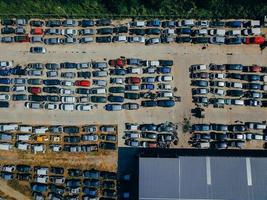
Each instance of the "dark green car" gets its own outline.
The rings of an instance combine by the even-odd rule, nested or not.
[[[140,98],[140,94],[139,93],[135,93],[127,92],[129,93],[125,93],[124,96],[126,99],[130,99],[135,100]]]
[[[91,96],[91,102],[96,103],[106,103],[107,102],[107,98],[104,96]]]
[[[123,87],[110,87],[109,90],[110,93],[124,93],[125,92],[125,88]]]

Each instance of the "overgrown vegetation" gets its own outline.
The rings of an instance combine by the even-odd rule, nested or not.
[[[24,184],[20,184],[20,182],[18,180],[14,179],[9,181],[8,180],[7,184],[14,189],[27,196],[30,196],[31,194],[31,190],[29,185],[28,185],[29,183]]]
[[[184,118],[182,125],[183,133],[186,133],[191,131],[192,126],[190,120],[190,118]]]
[[[267,14],[267,5],[266,0],[0,0],[0,11],[1,15],[13,16],[18,15],[29,15],[46,17],[50,15],[55,16],[88,17],[114,16],[130,17],[137,16],[160,16],[180,18],[260,18]]]

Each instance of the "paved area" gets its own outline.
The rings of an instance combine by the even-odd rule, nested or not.
[[[0,109],[0,122],[19,122],[33,124],[84,124],[88,123],[119,124],[119,133],[124,126],[125,122],[147,123],[152,122],[158,123],[166,121],[171,121],[175,123],[181,123],[184,117],[190,117],[193,106],[190,86],[189,69],[190,65],[202,63],[205,64],[212,63],[231,63],[252,64],[267,65],[267,50],[260,52],[260,48],[256,45],[244,46],[246,45],[234,46],[229,46],[209,45],[206,49],[202,50],[202,45],[193,45],[191,44],[177,45],[178,44],[146,46],[139,44],[90,44],[86,45],[46,46],[48,52],[43,55],[34,55],[29,53],[30,44],[0,44],[0,60],[14,60],[15,63],[26,64],[30,62],[63,62],[67,61],[80,62],[90,61],[91,59],[98,60],[116,58],[120,56],[141,58],[146,59],[170,59],[174,60],[173,72],[174,80],[174,85],[177,89],[176,95],[182,97],[182,102],[178,102],[174,108],[142,108],[136,111],[130,111],[108,112],[101,108],[90,112],[80,112],[76,111],[72,112],[36,110],[27,110],[22,103],[11,104],[11,109]],[[231,109],[218,109],[208,108],[205,119],[199,119],[191,118],[192,122],[213,122],[230,123],[237,120],[244,121],[263,121],[267,113],[266,109],[262,108],[240,107],[235,106]],[[123,146],[123,140],[119,140],[119,146]]]

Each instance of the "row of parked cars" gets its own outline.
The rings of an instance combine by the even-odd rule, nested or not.
[[[171,122],[164,122],[166,123],[156,124],[152,124],[154,123],[148,124],[147,124],[126,123],[125,126],[124,136],[123,137],[125,141],[125,145],[133,147],[155,148],[159,147],[160,148],[169,148],[172,143],[176,140],[177,141],[178,140],[176,130],[177,132],[177,125],[176,125]]]
[[[266,126],[267,128],[266,122],[244,122],[246,123],[230,124],[218,124],[214,123],[208,124],[192,124],[192,134],[190,143],[195,147],[200,148],[206,148],[225,149],[229,147],[239,148],[243,148],[246,142],[253,141],[253,140],[258,141],[267,141],[267,131]]]
[[[12,180],[16,180],[25,182],[29,182],[30,187],[32,192],[33,199],[38,200],[43,200],[48,199],[52,200],[59,199],[85,200],[94,199],[117,199],[117,174],[114,172],[106,171],[102,171],[94,169],[86,169],[84,170],[76,168],[65,168],[57,166],[48,167],[46,166],[32,166],[24,164],[20,164],[16,165],[11,164],[9,165],[2,165],[0,171],[0,177],[5,180],[9,181]]]
[[[15,36],[5,36],[1,38],[1,41],[6,43],[15,42],[22,42],[43,43],[52,45],[57,44],[89,43],[94,41],[100,43],[121,42],[140,43],[151,44],[177,42],[177,43],[188,42],[198,43],[229,44],[239,44],[244,43],[249,44],[253,43],[257,44],[261,44],[265,42],[264,37],[261,37],[260,28],[260,22],[255,20],[247,21],[219,21],[211,22],[207,20],[195,21],[197,20],[165,21],[162,22],[157,19],[146,21],[132,21],[124,25],[114,26],[111,20],[107,19],[93,20],[83,20],[79,21],[71,19],[62,20],[50,20],[46,21],[38,20],[31,20],[29,23],[31,27],[29,32],[26,31],[25,25],[27,25],[27,21],[23,19],[19,19],[17,20],[3,20],[1,25],[5,26],[1,30],[2,35],[11,34],[18,34]],[[102,36],[92,37],[92,35],[111,35],[116,34],[116,36]],[[103,28],[94,29],[94,25],[99,26],[108,26]],[[223,27],[239,28],[240,29],[227,30]],[[257,36],[241,38],[240,35],[251,36]],[[144,37],[144,35],[152,35],[152,38]],[[45,38],[43,35],[55,36]],[[172,37],[176,35],[188,35],[184,36]],[[160,37],[153,37],[153,35],[160,35]],[[204,37],[209,34],[213,37]],[[77,29],[78,26],[83,27],[82,29]],[[56,37],[59,35],[63,35],[65,37]],[[197,26],[198,29],[191,28]],[[214,29],[208,29],[208,27],[212,27]],[[241,30],[241,26],[246,28]],[[16,28],[12,27],[17,24]],[[135,36],[128,36],[128,34],[133,35]],[[31,37],[27,34],[31,33]],[[75,37],[78,35],[83,37]],[[230,36],[229,38],[224,36]],[[48,28],[43,28],[45,26]]]
[[[70,152],[89,152],[98,151],[99,149],[110,150],[117,150],[117,136],[116,127],[112,125],[103,125],[99,127],[95,125],[86,125],[81,127],[75,126],[32,126],[28,125],[8,124],[1,124],[0,127],[1,131],[0,136],[0,150],[10,150],[16,147],[16,149],[23,151],[30,151],[34,153],[45,152],[49,149],[50,151],[55,152],[65,151]]]
[[[227,64],[223,65],[215,64],[210,64],[209,66],[202,64],[198,65],[192,65],[190,69],[191,71],[190,76],[192,80],[192,85],[195,88],[192,88],[193,102],[206,106],[212,104],[216,107],[222,107],[225,105],[235,105],[258,106],[267,107],[267,101],[265,100],[267,97],[267,88],[266,84],[267,78],[266,74],[265,67],[261,67],[256,65],[248,66],[244,66],[240,64]]]
[[[166,20],[152,19],[147,21],[135,20],[131,21],[125,24],[131,27],[164,27],[162,28],[171,27],[178,27],[182,26],[195,27],[228,27],[232,28],[253,27],[260,27],[261,25],[260,20],[214,20],[216,21],[206,20],[185,19],[179,20]],[[45,27],[43,26],[50,27],[78,27],[78,26],[82,27],[105,26],[115,26],[111,19],[51,19],[47,20],[33,19],[28,20],[26,19],[21,19],[2,19],[1,22],[2,26],[24,26],[29,25],[32,27]]]
[[[49,63],[45,64],[39,63],[31,63],[15,74],[20,76],[24,75],[33,76],[36,78],[0,78],[0,91],[4,93],[7,92],[13,92],[12,98],[9,94],[4,94],[0,95],[1,101],[7,101],[11,99],[15,101],[30,101],[25,103],[26,108],[56,110],[58,109],[71,111],[75,109],[81,111],[89,111],[95,108],[94,103],[123,103],[125,99],[136,100],[140,98],[149,98],[151,95],[154,98],[172,98],[174,94],[170,91],[172,87],[170,84],[173,78],[170,74],[173,63],[171,60],[143,60],[135,58],[119,58],[105,62],[93,62],[75,63],[67,62],[58,64],[54,63]],[[139,109],[139,104],[130,102],[122,105],[106,105],[104,109],[111,110],[117,110],[126,109],[128,110]],[[159,105],[164,107],[166,103],[173,107],[173,101],[166,101],[163,99],[149,104],[145,102],[141,105],[146,107]],[[2,61],[3,71],[11,71],[12,62]],[[47,79],[38,78],[44,75],[44,69],[46,72]],[[9,102],[1,102],[2,108]],[[144,73],[150,76],[141,77]],[[65,70],[59,74],[59,69]],[[153,90],[157,91],[154,93],[149,93]],[[15,84],[11,88],[9,84]],[[106,88],[108,84],[112,85],[108,88]],[[74,94],[80,96],[75,98]],[[3,76],[7,75],[2,71]],[[87,80],[93,77],[93,80]],[[27,91],[30,95],[26,95]],[[48,93],[43,95],[41,93]],[[109,71],[107,69],[111,67]],[[72,70],[78,70],[77,72]]]

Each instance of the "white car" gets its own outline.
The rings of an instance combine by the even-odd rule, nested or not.
[[[159,67],[160,65],[160,64],[159,60],[149,60],[146,62],[146,66],[152,66]]]
[[[128,42],[133,43],[145,43],[145,37],[141,36],[131,36],[133,37],[129,37],[127,38]]]
[[[164,75],[162,76],[158,76],[156,77],[156,81],[161,82],[169,82],[173,80],[173,77],[170,75]]]
[[[59,108],[61,109],[59,110],[69,111],[73,111],[75,109],[75,105],[71,103],[63,103],[61,104],[60,104]]]
[[[209,76],[210,79],[224,79],[226,76],[226,74],[222,73],[211,73]]]
[[[6,67],[12,67],[13,66],[12,62],[8,61],[0,61],[0,67],[3,67],[1,68]]]
[[[128,42],[127,37],[122,35],[123,36],[114,36],[113,38],[113,42]]]
[[[10,100],[10,96],[6,94],[0,94],[0,100]]]
[[[58,104],[54,103],[46,103],[45,105],[45,109],[50,110],[57,110],[59,108]]]
[[[128,67],[127,69],[127,73],[130,74],[142,74],[143,71],[141,67]]]
[[[203,64],[198,64],[196,65],[191,65],[191,71],[202,71],[207,70],[207,65]]]
[[[222,96],[223,94],[224,96],[225,92],[223,89],[211,88],[210,92],[213,94]]]
[[[74,82],[73,81],[65,80],[63,81],[61,81],[61,85],[64,86],[65,86],[69,87],[74,86]]]
[[[40,175],[35,177],[35,182],[42,183],[47,183],[49,178],[48,177],[47,175]]]
[[[158,88],[162,90],[171,90],[172,88],[172,86],[170,84],[162,83],[158,85]]]
[[[42,109],[43,108],[43,104],[38,102],[26,102],[25,105],[26,108],[31,109]]]
[[[63,29],[61,32],[62,35],[68,35],[72,36],[73,35],[77,35],[78,31],[74,29]]]
[[[129,23],[131,27],[144,27],[146,25],[145,21],[134,21]]]
[[[76,98],[73,96],[63,96],[60,98],[62,103],[75,103],[76,102]]]
[[[27,90],[26,86],[14,86],[13,89],[14,92],[26,92]]]
[[[76,107],[77,110],[80,111],[91,111],[93,109],[93,105],[91,104],[78,104]]]
[[[124,78],[120,77],[113,77],[115,78],[110,78],[110,83],[115,84],[124,84],[125,80]]]
[[[61,88],[60,90],[60,94],[69,95],[74,94],[74,90],[73,89],[69,89]]]
[[[213,36],[213,35],[218,36],[223,36],[221,37],[225,36],[226,32],[224,29],[211,29],[210,31],[209,29],[209,34]]]

